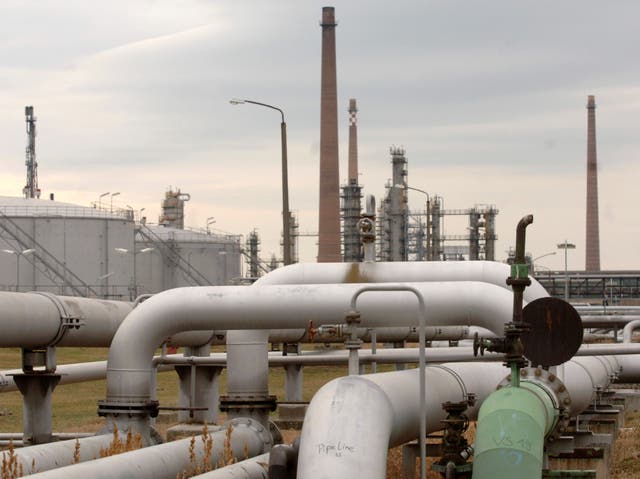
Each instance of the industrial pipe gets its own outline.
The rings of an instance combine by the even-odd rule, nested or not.
[[[196,436],[192,444],[192,438],[183,439],[95,460],[51,470],[33,475],[32,479],[50,479],[123,478],[136,477],[136,479],[174,479],[198,466],[207,465],[214,468],[223,457],[227,432],[226,428],[209,434],[209,440],[203,436]],[[230,437],[230,442],[233,458],[253,457],[262,454],[273,446],[270,434],[259,425],[250,419],[236,419],[227,424],[233,426]],[[205,456],[205,448],[210,448],[210,453]],[[41,470],[37,461],[36,469]]]
[[[285,355],[281,352],[272,351],[268,353],[268,362],[270,367],[293,365],[313,366],[344,365],[348,360],[348,352],[344,350],[332,349],[330,350],[307,351],[294,355]],[[59,365],[56,371],[62,376],[59,385],[70,384],[106,378],[107,361],[97,361],[95,362]],[[477,360],[481,362],[504,360],[502,354],[485,351],[483,356],[474,359],[473,349],[469,347],[448,347],[446,348],[429,348],[426,360],[429,363],[454,362],[467,362]],[[359,360],[361,364],[369,364],[375,362],[383,364],[414,363],[418,362],[419,348],[403,348],[401,349],[378,349],[375,353],[370,349],[360,349]],[[176,365],[227,366],[227,353],[212,353],[207,357],[191,357],[178,354],[153,357],[153,365],[160,371],[169,371]],[[640,355],[640,344],[630,344],[583,344],[574,356],[607,356],[616,355],[616,361],[621,362],[625,360],[623,355]],[[0,393],[13,392],[18,390],[11,375],[22,372],[20,369],[0,371]],[[626,371],[635,371],[627,365]],[[631,378],[638,377],[634,372]],[[627,382],[637,382],[631,379]]]
[[[307,410],[301,434],[297,479],[351,478],[364,477],[372,479],[383,479],[386,474],[386,461],[388,449],[417,438],[419,434],[418,420],[419,414],[418,369],[339,378],[324,385],[314,396]],[[494,363],[484,365],[480,368],[473,364],[461,363],[427,367],[425,372],[427,388],[427,432],[433,432],[442,428],[441,422],[447,415],[440,406],[445,401],[458,402],[468,399],[468,393],[474,393],[480,401],[494,391],[496,385],[509,371],[501,364]],[[467,413],[468,417],[474,418],[478,407],[472,406]]]
[[[28,474],[30,473],[47,471],[69,465],[74,464],[77,445],[79,443],[78,452],[78,462],[91,461],[100,456],[100,451],[108,448],[110,443],[114,440],[114,433],[94,436],[76,439],[71,439],[55,442],[24,447],[15,450],[14,453],[19,463],[18,466]],[[121,431],[118,435],[122,441],[126,441],[126,434]]]
[[[76,347],[108,347],[116,331],[124,319],[133,310],[133,303],[80,297],[59,296],[42,292],[25,293],[7,292],[0,292],[0,347],[37,348],[47,346]],[[210,343],[219,335],[225,333],[217,331],[188,331],[166,339],[170,344],[178,346],[198,346]]]
[[[329,382],[314,395],[306,414],[301,437],[297,479],[350,478],[356,477],[385,478],[387,449],[417,438],[419,414],[416,369],[402,371],[340,378]],[[442,428],[441,422],[445,414],[440,406],[444,401],[457,402],[465,400],[473,392],[479,404],[494,391],[497,385],[510,371],[497,363],[478,365],[469,362],[427,367],[426,375],[428,410],[427,432],[432,432]],[[627,375],[621,374],[621,379],[626,380],[640,376],[640,355],[613,356],[606,360],[602,358],[576,358],[565,364],[566,371],[564,384],[569,394],[569,401],[563,401],[564,406],[569,405],[569,413],[573,417],[589,406],[598,387],[607,387],[620,362],[629,364]],[[556,420],[556,404],[547,400],[553,390],[539,384],[529,385],[529,380],[522,380],[527,392],[517,392],[526,403],[541,404],[532,419],[524,417],[527,407],[522,408],[517,400],[511,401],[517,417],[530,421],[545,432],[551,429]],[[494,437],[483,432],[476,435],[476,452],[479,441],[496,441],[506,447],[506,436]],[[477,406],[472,406],[465,414],[472,420],[477,413]],[[520,473],[504,477],[520,477]]]
[[[358,284],[335,285],[279,285],[254,288],[228,286],[220,287],[179,288],[159,293],[132,311],[117,331],[109,351],[107,378],[107,398],[100,408],[101,413],[117,420],[123,410],[140,418],[127,423],[131,427],[135,421],[145,432],[149,408],[150,376],[153,352],[166,337],[181,331],[211,328],[222,329],[300,328],[309,325],[335,324],[342,318],[353,294],[364,285]],[[473,323],[498,333],[510,316],[511,296],[508,290],[484,283],[470,282],[440,283],[412,283],[426,299],[431,324],[456,325]],[[362,298],[359,304],[363,327],[387,326],[391,319],[398,327],[417,324],[417,302],[413,293],[395,292],[384,295],[369,295]]]
[[[632,341],[634,329],[635,330],[640,328],[640,319],[638,319],[630,322],[626,324],[623,330],[623,343],[631,343]]]
[[[404,282],[443,282],[476,281],[492,284],[510,290],[505,281],[510,274],[510,265],[491,261],[479,261],[455,262],[374,262],[352,263],[299,263],[279,268],[259,278],[253,285],[296,284],[376,283],[387,282],[391,283]],[[549,296],[545,289],[531,276],[532,284],[524,291],[524,301],[530,302],[537,298]]]
[[[541,478],[544,453],[544,441],[558,420],[558,411],[553,400],[546,391],[534,383],[523,381],[519,387],[506,387],[491,394],[482,404],[478,417],[474,451],[473,479],[512,479],[516,477],[523,479],[537,479]]]
[[[192,479],[270,479],[267,470],[270,456],[270,452],[261,455],[202,474],[192,477]]]

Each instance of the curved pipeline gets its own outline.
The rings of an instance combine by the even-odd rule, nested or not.
[[[30,293],[0,292],[0,347],[37,348],[47,346],[76,347],[109,347],[115,333],[125,318],[134,308],[133,303],[82,297],[58,296],[49,293],[37,292]],[[222,332],[201,330],[184,332],[166,339],[170,344],[178,346],[198,346],[207,344]]]
[[[342,322],[352,296],[362,285],[358,284],[335,285],[302,285],[266,286],[255,288],[226,286],[218,287],[180,288],[163,292],[146,301],[130,313],[116,333],[109,351],[107,379],[107,402],[113,404],[146,405],[149,398],[149,381],[153,352],[165,338],[179,331],[211,328],[222,329],[304,328],[312,321],[314,325],[331,324]],[[506,289],[482,283],[461,282],[457,283],[418,283],[413,285],[421,291],[427,303],[427,313],[430,324],[456,325],[473,323],[499,333],[510,317],[512,296]],[[387,326],[391,318],[397,326],[417,324],[417,301],[412,293],[396,292],[385,295],[369,295],[361,298],[359,305],[363,326]]]
[[[385,478],[387,449],[418,437],[417,369],[396,372],[339,378],[326,384],[314,395],[306,414],[301,437],[298,472],[298,479],[319,478],[335,478],[350,479],[354,477]],[[463,401],[468,393],[474,393],[479,403],[489,396],[510,371],[500,364],[455,363],[427,367],[426,375],[428,410],[427,432],[441,429],[440,421],[446,417],[440,403]],[[640,354],[625,356],[575,358],[567,363],[564,383],[570,395],[569,410],[571,416],[575,416],[590,405],[597,387],[606,387],[613,376],[626,363],[631,364],[627,378],[640,374]],[[532,437],[526,447],[538,451],[540,442],[556,421],[556,405],[551,398],[551,389],[523,379],[519,400],[509,400],[509,406],[519,420],[529,422],[542,432]],[[491,449],[486,443],[507,446],[507,431],[500,432],[495,419],[499,416],[492,416],[488,433],[479,431],[476,436],[476,454]],[[501,396],[506,395],[504,387],[488,407],[491,412],[501,410]],[[534,416],[526,417],[528,406],[522,408],[520,400],[527,402],[535,411]],[[478,405],[466,411],[469,418],[475,417]],[[532,460],[537,469],[539,455],[537,451]],[[517,474],[497,477],[521,477]],[[493,473],[483,477],[494,477]]]
[[[373,262],[351,263],[298,263],[279,268],[258,279],[253,285],[294,284],[374,283],[389,282],[442,282],[477,281],[492,284],[512,291],[506,284],[506,278],[510,276],[510,266],[503,263],[488,261],[471,261],[467,262]],[[531,285],[524,291],[524,301],[529,302],[541,297],[547,297],[549,293],[531,276]]]
[[[339,378],[324,385],[314,396],[308,408],[302,430],[298,463],[298,479],[350,478],[361,477],[376,479],[385,477],[387,450],[418,437],[418,418],[420,408],[418,398],[418,369]],[[500,364],[485,364],[480,371],[473,364],[444,364],[426,367],[425,376],[427,387],[427,433],[439,430],[446,415],[440,404],[446,401],[456,402],[465,400],[468,393],[473,391],[480,400],[494,391],[495,385],[509,372]],[[469,417],[474,417],[478,409],[473,406],[468,413]]]
[[[623,343],[632,343],[633,331],[640,328],[640,319],[635,320],[631,321],[626,324],[623,330]]]

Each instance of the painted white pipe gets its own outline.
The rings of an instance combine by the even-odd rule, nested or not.
[[[635,330],[640,328],[640,319],[636,319],[626,324],[623,330],[623,342],[626,343],[631,343],[632,341],[633,333]]]
[[[387,449],[418,437],[419,398],[418,391],[418,369],[341,378],[329,382],[315,394],[307,411],[301,435],[297,479],[349,478],[360,477],[375,478],[385,478]],[[430,366],[426,369],[427,399],[427,433],[442,429],[441,421],[447,416],[440,405],[445,401],[457,402],[465,400],[467,392],[473,392],[480,401],[494,391],[496,384],[508,374],[508,370],[501,364],[485,364],[482,368],[469,364],[447,364],[440,366]],[[470,418],[474,418],[478,407],[474,406],[467,413]]]
[[[0,347],[9,347],[32,348],[47,346],[76,347],[108,347],[116,331],[124,319],[133,309],[133,303],[80,297],[58,296],[52,294],[39,292],[28,293],[0,292]],[[187,331],[170,338],[165,338],[170,344],[178,346],[197,346],[210,343],[221,331]]]
[[[190,460],[190,447],[192,438],[188,438],[82,463],[51,470],[33,475],[32,479],[54,479],[119,478],[154,479],[174,479],[197,464],[202,466],[204,455],[204,446],[203,436],[196,436],[194,444],[195,465]],[[255,428],[256,424],[248,420],[233,420],[233,430],[231,434],[231,445],[233,458],[253,457],[264,453],[272,445],[265,442],[267,435]],[[212,445],[209,463],[215,466],[223,456],[225,442],[227,431],[224,429],[210,434]]]
[[[299,355],[284,355],[280,352],[268,352],[268,362],[271,367],[291,365],[317,366],[330,365],[345,365],[348,360],[348,351],[333,349],[332,350],[304,351]],[[58,366],[56,372],[62,375],[59,385],[70,384],[106,378],[107,361],[92,362],[63,365]],[[482,357],[475,358],[471,347],[448,347],[446,348],[428,348],[426,358],[427,363],[452,362],[467,362],[477,360],[481,362],[504,360],[503,355],[486,351]],[[359,360],[363,365],[375,362],[382,364],[414,363],[418,361],[419,350],[415,348],[404,348],[400,349],[377,349],[375,354],[369,349],[360,349]],[[212,353],[207,357],[189,357],[179,354],[154,357],[153,364],[161,371],[170,371],[174,365],[196,365],[227,366],[227,353]],[[619,362],[623,356],[640,354],[640,344],[587,344],[580,347],[575,356],[602,356],[617,355]],[[11,374],[22,373],[20,369],[0,371],[0,393],[13,392],[18,390]],[[632,379],[639,376],[634,373],[630,373]],[[627,366],[626,371],[635,371],[631,367]],[[633,379],[627,382],[638,382]]]
[[[149,399],[149,382],[153,352],[166,337],[181,331],[211,328],[222,329],[260,329],[305,327],[312,323],[317,326],[342,322],[353,293],[361,288],[362,284],[341,284],[337,285],[304,285],[264,286],[259,288],[234,286],[186,288],[173,289],[158,294],[143,303],[130,313],[116,333],[109,351],[107,379],[107,402],[113,404],[141,405]],[[471,282],[439,283],[413,283],[426,300],[428,321],[432,325],[456,325],[473,323],[499,333],[511,317],[512,295],[505,289],[484,283]],[[368,327],[388,326],[390,320],[397,326],[417,325],[417,300],[412,293],[394,292],[383,295],[367,295],[361,298],[358,307],[361,314],[361,325]]]
[[[15,450],[15,455],[25,473],[28,474],[60,468],[74,463],[74,457],[76,449],[76,438],[67,440],[25,447]],[[79,462],[91,461],[100,456],[100,451],[108,448],[114,437],[113,433],[105,434],[78,439],[77,441],[80,445],[78,451],[78,455]],[[126,441],[126,434],[119,433],[120,440]]]
[[[61,378],[57,386],[104,379],[106,377],[107,365],[107,360],[100,361],[70,364],[64,365],[58,365],[56,369],[56,374],[60,374]],[[19,391],[12,376],[16,374],[23,374],[22,368],[9,370],[0,371],[0,393]],[[160,365],[158,369],[161,372],[173,369],[172,365]],[[174,355],[177,357],[182,357],[182,355]]]
[[[230,465],[199,475],[191,477],[193,479],[268,479],[269,452],[261,455]]]
[[[354,477],[385,478],[387,449],[416,438],[418,434],[418,418],[417,369],[403,371],[341,378],[328,382],[314,396],[307,410],[301,436],[297,479],[350,479]],[[475,406],[467,411],[468,418],[474,419],[480,404],[509,372],[500,364],[478,364],[461,363],[427,367],[426,375],[428,410],[428,433],[441,429],[445,414],[440,405],[446,401],[455,402],[465,400],[467,393],[474,393],[478,400]],[[619,357],[608,358],[590,357],[575,359],[566,364],[565,385],[571,397],[570,411],[573,416],[590,405],[596,388],[607,386],[617,367]],[[625,357],[630,362],[640,363],[640,355]],[[637,366],[633,374],[640,372]]]
[[[442,282],[475,281],[484,282],[511,290],[505,281],[511,274],[510,265],[491,261],[477,261],[457,262],[374,262],[352,263],[298,263],[279,268],[258,279],[253,285],[284,284],[315,284],[405,282]],[[537,298],[550,296],[535,278],[530,277],[532,283],[524,291],[524,301],[530,302]]]

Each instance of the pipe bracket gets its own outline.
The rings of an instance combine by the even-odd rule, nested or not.
[[[67,310],[64,303],[53,293],[34,291],[29,293],[43,296],[50,300],[57,308],[60,319],[60,325],[54,337],[46,346],[56,346],[65,336],[69,329],[78,329],[86,324],[81,320],[81,318],[77,318],[70,314]]]

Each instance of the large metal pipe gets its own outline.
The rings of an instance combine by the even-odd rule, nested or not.
[[[340,378],[326,384],[315,394],[307,411],[302,429],[297,474],[298,479],[309,479],[366,477],[373,479],[385,477],[387,450],[418,437],[419,402],[418,397],[418,369]],[[447,417],[440,404],[447,401],[456,402],[466,400],[468,393],[473,392],[480,401],[494,390],[496,385],[509,371],[500,364],[485,364],[481,369],[471,364],[445,364],[440,366],[429,366],[425,372],[427,388],[427,431],[432,432],[442,428],[440,421]],[[474,405],[467,413],[470,418],[476,417],[477,409]]]
[[[0,347],[37,348],[47,346],[78,347],[108,347],[116,331],[124,319],[134,308],[134,303],[79,297],[58,296],[48,293],[38,292],[30,293],[0,292]],[[170,338],[164,338],[171,344],[178,346],[198,346],[210,343],[221,331],[186,331]]]
[[[524,479],[537,479],[541,477],[544,457],[544,439],[550,433],[558,418],[558,412],[552,399],[546,391],[533,383],[522,382],[519,387],[506,387],[491,394],[483,403],[478,416],[475,444],[474,448],[473,479],[512,479],[516,477]]]
[[[205,454],[206,441],[204,436],[197,436],[192,444],[192,437],[95,460],[51,470],[33,475],[33,479],[46,479],[127,478],[134,477],[138,479],[174,479],[198,466],[205,464],[215,467],[223,457],[227,430],[223,429],[209,434],[211,451],[207,458]],[[238,419],[231,422],[233,428],[230,437],[230,444],[233,458],[253,457],[262,454],[272,446],[271,437],[254,422],[248,419]],[[36,469],[40,469],[36,461]]]
[[[510,266],[502,263],[490,261],[472,261],[468,262],[375,262],[353,263],[299,263],[279,268],[260,278],[253,284],[257,285],[278,284],[321,284],[354,283],[406,282],[437,282],[478,281],[496,285],[512,291],[506,284],[506,278],[510,276]],[[540,297],[547,297],[548,293],[534,278],[530,277],[532,284],[524,291],[524,301],[529,302]]]
[[[418,433],[417,369],[405,371],[339,378],[326,384],[314,395],[306,414],[301,437],[298,472],[298,479],[349,478],[356,477],[385,478],[387,449],[416,438]],[[461,363],[427,367],[426,375],[428,411],[427,431],[432,432],[442,428],[440,422],[445,416],[440,404],[446,401],[457,402],[467,399],[468,393],[474,393],[480,403],[494,391],[496,386],[510,372],[500,364],[495,363],[479,365]],[[589,405],[597,388],[607,386],[620,362],[631,364],[627,378],[640,374],[640,355],[607,358],[575,358],[565,365],[565,384],[570,396],[570,414],[575,416]],[[544,421],[538,417],[532,419],[537,423],[543,423],[545,431],[552,415],[547,403],[543,408]],[[468,410],[467,415],[472,419],[477,413],[477,405]],[[540,395],[535,401],[544,401],[544,396]]]
[[[261,455],[230,465],[199,475],[193,477],[193,479],[269,479],[268,472],[268,468],[270,453],[266,453]]]
[[[311,285],[247,287],[215,287],[181,288],[165,291],[144,302],[131,313],[118,329],[109,352],[107,379],[107,404],[147,407],[149,398],[149,381],[153,352],[165,338],[179,331],[204,329],[210,327],[225,329],[298,328],[312,325],[333,324],[342,321],[352,295],[363,286],[359,284]],[[429,324],[455,325],[472,323],[499,332],[510,316],[511,296],[506,289],[483,283],[466,282],[438,283],[413,283],[426,299]],[[390,318],[397,326],[417,324],[417,302],[413,293],[395,292],[384,295],[367,295],[359,303],[362,325],[367,327],[388,326]]]
[[[268,363],[270,367],[296,365],[309,366],[346,365],[348,360],[348,351],[335,350],[305,351],[297,355],[285,355],[281,352],[268,352]],[[70,384],[87,381],[105,379],[107,369],[107,361],[62,365],[58,366],[57,372],[62,376],[59,385]],[[476,360],[480,362],[495,361],[503,361],[503,355],[486,351],[483,357],[474,358],[473,348],[467,347],[450,347],[448,348],[428,348],[426,360],[430,363],[451,362],[467,362]],[[362,365],[376,362],[380,364],[417,363],[419,350],[415,348],[404,348],[400,349],[378,349],[375,353],[370,349],[360,349],[359,360]],[[220,366],[224,368],[227,364],[227,353],[212,353],[207,357],[190,357],[179,354],[154,357],[153,364],[161,371],[169,371],[176,365]],[[619,363],[625,358],[621,355],[640,355],[640,344],[583,344],[576,354],[577,357],[586,356],[616,355]],[[22,372],[18,369],[0,371],[0,393],[13,392],[18,390],[11,375]],[[626,371],[636,371],[632,366],[626,366]],[[635,373],[631,373],[631,378],[638,377]]]
[[[633,331],[640,328],[640,319],[636,319],[626,324],[623,330],[623,343],[632,343]]]
[[[41,472],[63,467],[74,463],[77,447],[77,462],[91,461],[100,456],[101,450],[106,450],[114,439],[114,434],[112,433],[77,439],[72,439],[20,448],[15,450],[15,455],[19,464],[26,473]],[[120,433],[120,439],[124,441],[126,438],[124,434]]]

